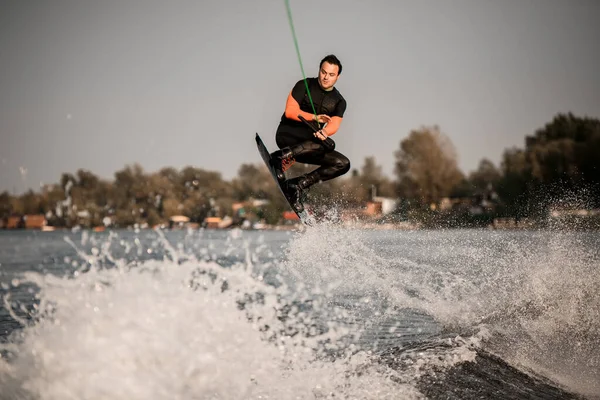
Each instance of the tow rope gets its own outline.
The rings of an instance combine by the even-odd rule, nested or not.
[[[288,19],[293,39],[300,67],[308,96],[315,118],[318,127],[320,128],[320,125],[318,121],[317,116],[316,110],[312,99],[308,85],[306,76],[304,70],[300,52],[297,37],[295,32],[293,20],[291,8],[289,2],[289,0],[285,0],[285,4],[286,6]]]

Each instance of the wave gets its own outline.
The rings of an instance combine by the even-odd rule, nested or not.
[[[568,247],[567,258],[557,250],[548,255],[534,237],[527,245],[538,245],[539,252],[527,255],[520,237],[482,239],[477,232],[458,237],[449,233],[397,233],[393,236],[323,225],[281,240],[281,234],[233,232],[212,235],[206,232],[167,239],[161,235],[81,237],[81,243],[70,242],[84,262],[76,263],[69,259],[68,275],[28,272],[20,276],[21,288],[28,282],[39,289],[34,309],[22,329],[15,331],[8,343],[1,345],[4,357],[0,359],[1,399],[61,399],[74,398],[181,399],[196,398],[329,399],[446,398],[450,392],[459,398],[480,398],[483,394],[500,398],[577,398],[568,391],[594,396],[594,362],[572,349],[574,340],[593,354],[595,322],[559,336],[566,325],[559,321],[563,303],[540,299],[555,299],[548,269],[560,270],[558,260],[568,260],[577,273],[591,272],[585,244]],[[574,356],[566,365],[579,366],[578,382],[550,363],[567,354]],[[567,299],[576,290],[592,288],[569,279],[558,287]],[[498,253],[484,246],[491,242],[505,249],[512,243],[516,250],[487,265]],[[580,308],[580,313],[568,317],[578,324],[595,314]],[[576,300],[588,305],[597,299],[587,292]],[[8,301],[18,319],[26,317],[15,302]],[[540,269],[548,274],[540,284]],[[536,284],[534,293],[522,290]]]

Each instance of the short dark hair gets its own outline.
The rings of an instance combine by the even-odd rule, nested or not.
[[[340,75],[342,71],[342,65],[340,61],[335,55],[331,54],[323,58],[320,63],[319,68],[320,69],[321,69],[324,62],[327,62],[333,65],[337,65],[338,67],[338,75]]]

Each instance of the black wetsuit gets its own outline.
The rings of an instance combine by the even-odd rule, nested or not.
[[[350,168],[350,162],[348,158],[337,151],[328,151],[320,139],[316,138],[313,130],[304,123],[287,118],[284,112],[276,133],[276,142],[279,148],[303,146],[301,150],[295,152],[294,158],[298,162],[321,166],[310,174],[318,175],[318,180],[323,181],[329,180],[348,172]],[[317,115],[324,114],[330,117],[336,116],[342,118],[346,108],[346,101],[335,87],[331,91],[326,91],[321,88],[317,78],[308,78],[307,82]],[[300,79],[292,90],[292,96],[298,103],[301,110],[313,114],[313,110],[307,93],[304,81]]]

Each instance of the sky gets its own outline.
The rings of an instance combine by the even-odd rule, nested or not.
[[[112,181],[115,172],[138,162],[146,172],[155,172],[164,167],[194,167],[221,172],[224,179],[233,179],[243,163],[262,163],[253,138],[257,131],[272,152],[276,149],[274,135],[290,89],[302,77],[283,0],[160,1],[150,0],[114,0],[92,1],[0,0],[0,190],[16,194],[60,181],[61,174],[85,169]],[[342,126],[334,136],[337,150],[349,157],[353,168],[360,170],[366,157],[374,156],[386,175],[394,178],[394,153],[413,129],[436,125],[451,139],[458,155],[459,167],[467,174],[485,157],[498,165],[505,148],[524,147],[524,138],[551,121],[556,114],[571,112],[578,116],[600,117],[600,1],[592,0],[388,0],[332,0],[326,1],[290,0],[305,72],[309,77],[317,74],[319,61],[329,53],[337,55],[344,67],[336,86],[348,103]]]

